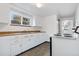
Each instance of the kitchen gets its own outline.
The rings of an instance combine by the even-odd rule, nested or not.
[[[48,48],[49,52],[48,52],[49,54],[52,53],[52,56],[79,56],[79,48],[78,44],[79,46],[78,34],[76,33],[75,32],[76,27],[79,25],[78,17],[79,13],[79,4],[77,3],[40,3],[42,4],[38,3],[39,4],[35,3],[4,3],[0,4],[0,20],[1,18],[0,23],[0,56],[15,56],[23,52],[28,51],[28,50],[39,46],[39,45],[48,42],[46,43],[50,44],[50,36],[52,40],[52,45],[48,47],[53,47],[52,48],[52,51],[50,51],[51,49],[49,48]],[[47,56],[49,56],[48,54]]]
[[[1,28],[0,32],[1,36],[0,37],[1,41],[0,42],[0,56],[13,56],[22,54],[22,53],[27,51],[28,50],[32,49],[41,44],[49,40],[49,38],[45,31],[40,30],[42,29],[41,26],[36,24],[35,21],[35,16],[30,13],[26,10],[22,8],[22,5],[20,8],[19,4],[12,4],[8,3],[8,4],[6,3],[2,3],[4,4],[0,4],[1,9],[0,10],[1,19],[0,17],[1,20],[0,25],[0,30]]]

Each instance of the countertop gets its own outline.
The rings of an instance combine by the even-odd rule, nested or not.
[[[0,37],[5,36],[7,36],[18,35],[30,34],[41,33],[46,33],[43,31],[7,31],[9,32],[5,31],[7,32],[0,32]]]
[[[71,40],[75,40],[77,39],[73,37],[69,37],[57,36],[53,36],[53,38],[65,39]]]

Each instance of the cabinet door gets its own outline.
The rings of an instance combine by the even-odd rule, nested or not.
[[[24,35],[24,38],[22,40],[22,50],[24,51],[34,47],[38,45],[39,43],[37,42],[41,41],[37,38],[39,36],[36,34],[31,34],[27,35]]]
[[[8,56],[9,55],[10,57],[10,43],[11,41],[9,40],[13,38],[10,36],[6,36],[4,37],[0,37],[0,56]]]
[[[38,34],[34,34],[30,35],[30,42],[31,44],[29,45],[33,47],[38,45],[46,41],[47,37],[46,38],[45,34],[39,33]]]
[[[39,37],[35,34],[31,34],[30,37],[30,41],[31,45],[30,43],[31,48],[37,45],[37,39],[38,41],[37,37]]]
[[[21,45],[22,51],[26,51],[26,50],[30,49],[31,46],[28,46],[31,44],[29,35],[23,35],[23,39],[21,39],[22,47]]]
[[[37,34],[30,34],[28,35],[23,36],[25,37],[23,40],[23,50],[27,50],[36,46],[40,44],[39,40],[40,42],[39,37],[39,35]]]
[[[48,39],[49,39],[47,35],[42,33],[40,33],[36,35],[36,40],[37,44],[40,44],[46,41],[48,41]]]
[[[38,35],[33,35],[35,36],[34,40],[36,44],[37,45],[38,45],[44,42],[44,38],[43,40],[44,36],[41,35],[43,34],[36,34]]]
[[[16,55],[20,53],[21,53],[22,47],[21,49],[21,44],[22,42],[20,38],[22,36],[17,36],[19,35],[15,36],[14,36],[13,40],[11,42],[11,48],[10,46],[11,51],[11,55]]]
[[[11,44],[11,53],[12,57],[14,55],[16,55],[20,53],[20,49],[18,44]]]
[[[22,52],[27,50],[30,49],[31,46],[30,45],[31,43],[29,39],[29,35],[18,35],[14,36],[14,39],[12,40],[11,49],[11,55],[16,55],[22,53]]]
[[[29,41],[29,44],[30,48],[34,47],[40,44],[40,39],[38,34],[30,34],[30,37],[28,41]]]
[[[40,35],[39,33],[40,43],[46,42],[44,41],[49,41],[50,40],[48,35],[45,33],[41,33]]]
[[[53,48],[53,52],[55,56],[75,56],[79,55],[79,51],[78,53],[79,48],[77,44],[78,44],[78,41],[74,40],[62,39],[55,39],[54,37],[54,40],[53,44],[54,44],[52,48]]]

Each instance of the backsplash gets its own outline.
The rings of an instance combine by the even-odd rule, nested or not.
[[[38,26],[29,26],[25,27],[19,26],[13,26],[7,25],[9,26],[6,26],[0,29],[0,31],[41,31],[42,29],[42,27]]]

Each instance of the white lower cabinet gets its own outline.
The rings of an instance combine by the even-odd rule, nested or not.
[[[28,35],[24,36],[22,37],[24,37],[21,42],[22,46],[21,45],[22,52],[27,50],[31,47],[30,44],[31,44],[30,40],[30,36]]]
[[[14,38],[11,36],[2,36],[4,37],[0,37],[0,56],[9,56],[10,55],[10,51],[11,43],[10,45],[11,40],[9,40]]]
[[[14,36],[13,40],[11,40],[10,51],[10,55],[13,55],[11,56],[15,55],[20,54],[20,53],[25,51],[38,45],[46,41],[45,39],[48,39],[46,35],[46,37],[44,36],[43,37],[41,33],[41,35],[39,34],[29,34],[25,35],[18,35]],[[46,34],[42,34],[44,35]]]
[[[11,56],[19,54],[21,50],[22,49],[18,46],[20,45],[15,45],[11,46],[10,50],[11,48],[10,52],[11,54],[9,55],[13,55]]]
[[[20,38],[19,37],[21,36],[14,36],[13,41],[11,38],[11,40],[10,53],[11,55],[15,55],[19,54],[21,50],[20,46],[22,42]]]
[[[49,39],[46,34],[40,33],[36,33],[38,34],[28,34],[24,35],[26,34],[22,35],[18,35],[10,36],[6,36],[0,37],[0,56],[12,56],[17,55],[25,51],[38,45],[48,40]]]
[[[52,46],[53,50],[52,48],[53,51],[52,52],[54,56],[79,56],[79,40],[75,40],[63,39],[57,38],[53,38],[52,43],[53,41]]]

